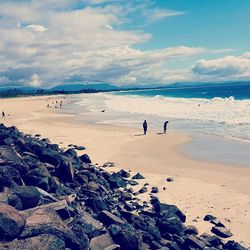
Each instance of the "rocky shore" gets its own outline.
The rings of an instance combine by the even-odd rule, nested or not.
[[[39,135],[32,136],[21,133],[14,127],[8,128],[1,124],[0,129],[0,249],[24,250],[39,249],[49,250],[58,249],[80,249],[102,250],[129,249],[133,250],[154,249],[176,250],[181,249],[215,249],[236,250],[247,249],[236,242],[228,239],[233,235],[218,219],[211,215],[207,215],[204,219],[211,223],[211,234],[199,235],[198,230],[193,226],[185,225],[186,216],[176,206],[161,203],[157,197],[158,188],[154,187],[150,191],[145,185],[135,193],[132,187],[140,184],[136,180],[144,177],[140,174],[130,177],[130,173],[124,170],[114,173],[107,171],[112,164],[106,164],[102,166],[93,165],[88,155],[84,154],[78,157],[77,151],[82,153],[83,146],[72,145],[66,150],[60,149],[58,145],[52,143],[47,139],[41,139]],[[140,201],[138,193],[151,192],[151,202]]]

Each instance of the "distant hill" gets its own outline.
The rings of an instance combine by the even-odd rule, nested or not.
[[[94,89],[98,91],[106,91],[115,90],[119,89],[119,88],[113,85],[105,83],[101,83],[99,84],[75,84],[59,85],[49,89],[49,91],[79,91],[89,89]]]

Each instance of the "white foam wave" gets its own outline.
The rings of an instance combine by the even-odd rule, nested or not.
[[[200,120],[202,121],[223,123],[231,125],[237,125],[250,124],[250,100],[236,100],[232,97],[224,98],[217,97],[212,99],[192,98],[171,98],[159,96],[152,97],[126,96],[121,96],[110,94],[103,94],[105,97],[105,105],[110,110],[121,112],[127,112],[135,114],[155,115],[168,118],[179,119]]]

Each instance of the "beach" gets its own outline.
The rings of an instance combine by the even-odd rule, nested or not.
[[[189,134],[171,130],[164,136],[151,131],[147,136],[141,136],[141,127],[135,128],[131,127],[79,122],[76,114],[63,113],[57,108],[47,108],[48,103],[54,106],[58,102],[63,101],[63,108],[73,100],[71,96],[51,96],[43,97],[35,97],[4,99],[0,100],[1,109],[10,115],[0,121],[9,126],[15,126],[22,132],[34,135],[39,133],[43,137],[49,138],[53,143],[57,143],[63,148],[67,148],[69,144],[81,145],[86,147],[86,152],[94,163],[101,165],[107,162],[115,162],[115,167],[107,170],[112,171],[123,169],[129,170],[133,173],[141,172],[147,179],[139,181],[142,185],[149,182],[149,187],[156,186],[160,189],[158,195],[162,202],[177,205],[187,216],[187,224],[194,225],[199,229],[199,233],[210,232],[212,225],[202,220],[206,214],[211,214],[217,217],[234,234],[231,238],[246,246],[250,246],[250,237],[249,233],[250,227],[250,170],[246,168],[227,165],[192,159],[182,151],[182,147],[193,138]],[[140,195],[144,200],[149,198],[149,193]],[[167,177],[173,177],[173,182],[166,182]]]

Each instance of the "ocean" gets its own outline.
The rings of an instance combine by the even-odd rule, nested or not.
[[[164,121],[169,121],[168,130],[177,130],[191,134],[193,139],[184,150],[195,157],[193,158],[201,157],[203,160],[209,151],[209,158],[213,159],[217,162],[235,164],[233,163],[243,161],[241,165],[250,167],[250,84],[232,85],[185,87],[158,89],[114,92],[83,95],[77,98],[74,108],[67,107],[79,114],[78,119],[91,123],[119,125],[134,127],[141,131],[143,120],[147,120],[149,128],[149,132],[157,133],[162,132]],[[225,152],[221,149],[221,145],[228,145],[223,148],[227,151]],[[196,151],[200,151],[198,155]]]

